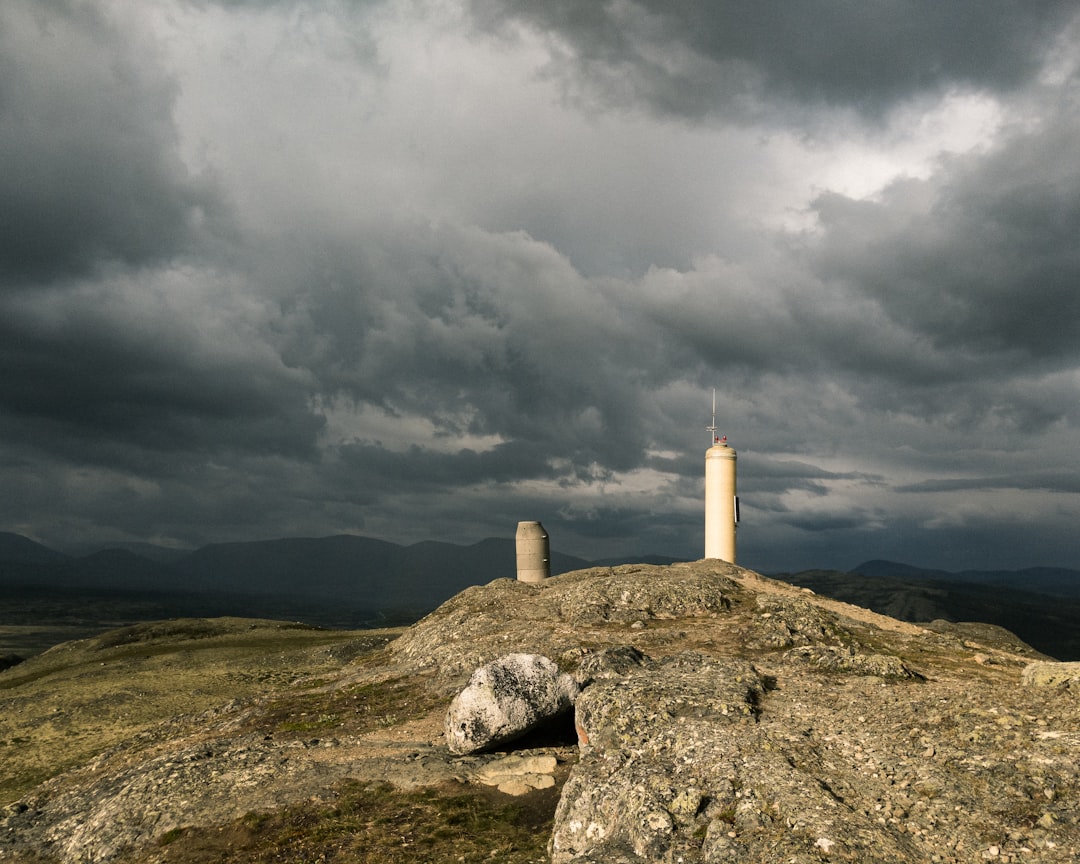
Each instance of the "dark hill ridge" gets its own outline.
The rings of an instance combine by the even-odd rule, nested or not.
[[[926,569],[900,563],[882,560],[873,560],[862,563],[849,572],[862,576],[878,578],[885,577],[994,586],[1040,594],[1080,598],[1080,571],[1065,568],[1047,567],[1034,567],[1017,570],[967,570],[954,572],[932,569]]]
[[[118,549],[130,552],[149,560],[164,564],[172,564],[190,555],[193,550],[185,548],[166,547],[150,543],[138,542],[123,542],[111,544],[106,547],[97,546],[89,547],[78,554],[86,555],[109,549]]]
[[[217,544],[202,547],[174,564],[174,568],[191,588],[238,592],[299,594],[314,589],[337,592],[358,581],[367,582],[388,570],[394,556],[402,547],[376,539],[343,535],[323,538],[293,538],[252,542]]]
[[[106,549],[80,558],[65,560],[53,568],[56,579],[70,587],[111,587],[114,583],[131,590],[160,590],[164,585],[168,585],[171,574],[168,567],[124,549]]]
[[[186,553],[133,543],[80,556],[68,556],[16,534],[0,532],[0,625],[55,623],[34,612],[47,595],[59,603],[101,606],[110,591],[127,603],[133,597],[155,617],[203,615],[240,615],[281,618],[334,627],[384,626],[413,622],[464,588],[516,575],[515,540],[494,537],[466,546],[430,540],[406,546],[368,537],[350,535],[214,544]],[[908,621],[980,622],[1004,627],[1047,654],[1063,660],[1080,659],[1080,572],[1061,568],[1030,568],[1019,571],[967,571],[951,573],[878,560],[863,563],[852,572],[818,571],[779,575],[786,581]],[[553,552],[551,564],[552,575],[603,564]],[[110,609],[99,617],[110,622],[146,620]],[[671,557],[646,556],[622,563],[671,564]]]
[[[69,557],[18,534],[7,532],[0,532],[0,561],[7,562],[41,564],[53,563],[64,560]]]
[[[405,546],[365,537],[342,535],[324,538],[302,538],[206,546],[174,565],[174,569],[195,589],[305,596],[321,595],[334,600],[345,599],[371,609],[408,609],[426,612],[465,587],[516,575],[515,540],[493,538],[466,546],[430,541]],[[587,562],[569,556],[552,553],[552,574],[586,566]]]
[[[516,574],[515,547],[513,539],[492,538],[467,546],[431,541],[405,546],[372,538],[351,535],[215,544],[205,546],[170,563],[125,549],[111,548],[80,557],[65,556],[17,535],[0,535],[0,586],[84,588],[115,590],[216,593],[324,597],[329,600],[371,601],[378,608],[402,604],[430,608],[465,587]],[[587,561],[556,552],[552,554],[552,574],[587,566]]]
[[[401,625],[415,621],[464,588],[516,575],[515,540],[494,538],[466,546],[431,541],[405,546],[367,537],[344,535],[321,538],[296,538],[208,545],[175,561],[153,560],[128,548],[110,548],[79,557],[63,555],[17,535],[0,535],[0,653],[34,654],[50,646],[48,634],[56,632],[71,640],[120,624],[167,617],[231,615],[296,620],[320,626],[343,628]],[[551,563],[553,575],[584,567],[588,562],[555,551]],[[40,638],[24,626],[30,623],[41,632]]]

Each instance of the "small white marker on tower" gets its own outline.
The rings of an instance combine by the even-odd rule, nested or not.
[[[734,564],[736,560],[736,531],[738,519],[738,502],[736,490],[736,452],[727,445],[727,436],[717,437],[715,394],[714,388],[712,422],[706,429],[711,433],[711,447],[706,451],[705,471],[705,559],[720,559]]]

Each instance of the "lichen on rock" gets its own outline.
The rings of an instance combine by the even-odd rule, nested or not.
[[[899,656],[876,653],[859,653],[853,647],[821,646],[800,646],[789,651],[787,656],[794,660],[801,660],[822,671],[835,672],[847,672],[889,679],[908,679],[918,677],[916,673],[906,666]]]
[[[1025,686],[1040,687],[1053,687],[1072,690],[1080,695],[1080,662],[1049,662],[1037,661],[1026,666],[1021,675],[1021,681]]]
[[[515,653],[507,655],[478,668],[470,678],[468,684],[452,701],[447,712],[444,729],[447,746],[453,754],[466,754],[480,752],[519,738],[570,709],[578,693],[578,685],[570,675],[561,672],[553,661],[542,655]]]
[[[750,641],[754,646],[775,649],[809,645],[846,645],[854,641],[851,633],[839,623],[837,616],[805,600],[791,597],[759,594],[755,601],[760,614]]]
[[[722,577],[703,579],[689,572],[682,574],[672,568],[662,576],[653,568],[642,565],[627,565],[574,582],[559,594],[559,611],[563,620],[576,623],[614,622],[628,624],[641,620],[708,617],[722,614],[731,608],[730,595],[736,591],[736,585],[729,579]]]
[[[560,803],[549,851],[554,862],[577,860],[582,854],[633,855],[639,860],[661,860],[674,846],[694,847],[698,819],[705,810],[725,811],[732,788],[726,767],[716,771],[716,757],[725,753],[718,728],[751,724],[767,681],[746,661],[714,659],[691,652],[644,665],[621,679],[595,682],[584,690],[575,705],[575,722],[582,736],[581,760],[571,774]]]
[[[404,664],[436,670],[441,683],[450,692],[456,692],[474,669],[509,652],[536,653],[554,658],[581,648],[605,647],[595,644],[598,638],[606,641],[611,637],[593,633],[595,629],[678,620],[710,620],[730,614],[734,600],[743,592],[731,577],[739,569],[725,562],[712,561],[668,566],[630,565],[586,569],[529,584],[503,578],[462,592],[410,628],[390,648],[393,657]]]

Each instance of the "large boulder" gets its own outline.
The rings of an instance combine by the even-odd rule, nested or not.
[[[445,719],[445,738],[451,752],[461,755],[484,751],[523,736],[570,709],[579,692],[578,685],[570,675],[562,673],[551,659],[537,654],[514,653],[504,656],[480,667],[472,674],[466,687],[452,700]]]

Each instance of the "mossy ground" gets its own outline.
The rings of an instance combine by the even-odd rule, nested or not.
[[[416,676],[343,686],[324,691],[295,688],[279,690],[269,697],[255,720],[257,730],[284,739],[292,737],[302,738],[320,734],[338,734],[359,735],[424,717],[434,710],[445,707],[444,702],[426,691]]]
[[[409,864],[430,861],[530,864],[547,860],[546,850],[559,790],[547,789],[514,799],[481,787],[448,783],[439,787],[404,791],[385,785],[349,784],[338,789],[332,801],[311,802],[270,813],[252,813],[224,827],[177,829],[160,838],[152,860],[161,864],[207,864],[224,861],[243,861],[258,864],[286,861],[337,861],[355,864]],[[145,849],[139,861],[147,861]]]
[[[283,623],[237,619],[183,619],[115,630],[100,637],[64,644],[0,674],[0,807],[14,801],[36,785],[68,769],[88,763],[96,755],[122,742],[129,742],[173,717],[194,715],[227,702],[262,696],[273,690],[284,693],[282,710],[302,714],[296,693],[289,697],[290,685],[299,679],[339,670],[345,658],[379,649],[398,631],[331,631]],[[315,698],[311,709],[317,717],[332,712]],[[379,708],[385,718],[391,709]],[[293,718],[302,725],[310,720]]]

